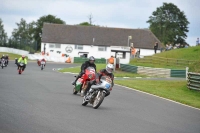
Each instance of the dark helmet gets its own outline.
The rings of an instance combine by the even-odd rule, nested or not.
[[[90,58],[89,56],[89,61],[92,65],[95,61],[95,58],[92,56]]]

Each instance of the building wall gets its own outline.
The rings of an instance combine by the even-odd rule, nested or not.
[[[75,49],[75,45],[73,44],[61,44],[61,47],[59,48],[50,48],[49,45],[51,43],[45,43],[46,45],[46,52],[49,52],[50,55],[59,56],[63,55],[61,54],[66,54],[72,57],[80,57],[82,53],[79,52],[88,52],[88,57],[90,56],[94,56],[96,58],[109,58],[111,56],[111,52],[110,47],[106,47],[106,51],[100,51],[98,50],[98,46],[83,45],[83,50],[77,49]],[[72,48],[72,52],[70,53],[71,52],[66,52],[66,47],[70,47]],[[44,43],[42,43],[41,46],[41,51],[45,50],[44,49]],[[57,53],[57,51],[60,51],[60,53]],[[53,50],[53,52],[50,51]]]

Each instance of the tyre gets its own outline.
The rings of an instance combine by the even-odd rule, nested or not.
[[[73,88],[73,94],[75,95],[79,92],[75,90],[75,88]]]
[[[41,70],[43,70],[43,64],[41,67]]]
[[[85,97],[83,97],[82,106],[86,106],[88,103],[88,101],[85,101]]]
[[[95,97],[94,103],[93,104],[93,108],[96,109],[100,106],[104,99],[105,95],[105,93],[101,92],[100,93],[99,97]]]

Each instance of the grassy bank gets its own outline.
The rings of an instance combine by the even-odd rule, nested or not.
[[[143,59],[135,59],[131,60],[130,64],[132,65],[141,66],[152,67],[157,68],[161,68],[178,69],[185,69],[186,67],[190,67],[192,72],[193,71],[196,72],[200,70],[195,68],[196,64],[197,65],[196,63],[188,65],[187,61],[199,61],[200,63],[200,48],[199,46],[197,47],[193,47],[177,49],[172,50],[163,52],[161,53],[156,54],[152,56],[146,57]]]
[[[146,92],[159,96],[176,101],[181,103],[195,107],[200,108],[200,92],[198,91],[191,90],[187,89],[186,85],[186,81],[168,81],[150,80],[116,80],[115,83],[132,88]]]
[[[10,60],[15,60],[13,59],[17,58],[21,57],[21,55],[10,53],[4,52],[0,52],[0,56],[1,58],[3,54],[4,55],[8,54]]]

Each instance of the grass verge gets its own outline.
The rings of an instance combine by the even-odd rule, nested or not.
[[[133,73],[124,72],[119,70],[117,70],[114,72],[114,76],[117,77],[146,77],[146,76]],[[71,68],[64,68],[59,70],[59,72],[66,72],[79,73],[80,72],[80,68],[81,64],[80,66]],[[105,68],[106,65],[104,64],[96,64],[97,68],[97,72],[98,71]]]
[[[10,60],[15,60],[13,59],[17,58],[21,57],[21,55],[10,53],[4,52],[0,52],[0,56],[1,58],[3,54],[4,55],[8,54]]]
[[[186,81],[167,81],[149,80],[115,80],[115,83],[132,88],[146,92],[153,94],[158,96],[176,101],[181,103],[195,107],[200,108],[200,91],[190,90],[186,87]]]

